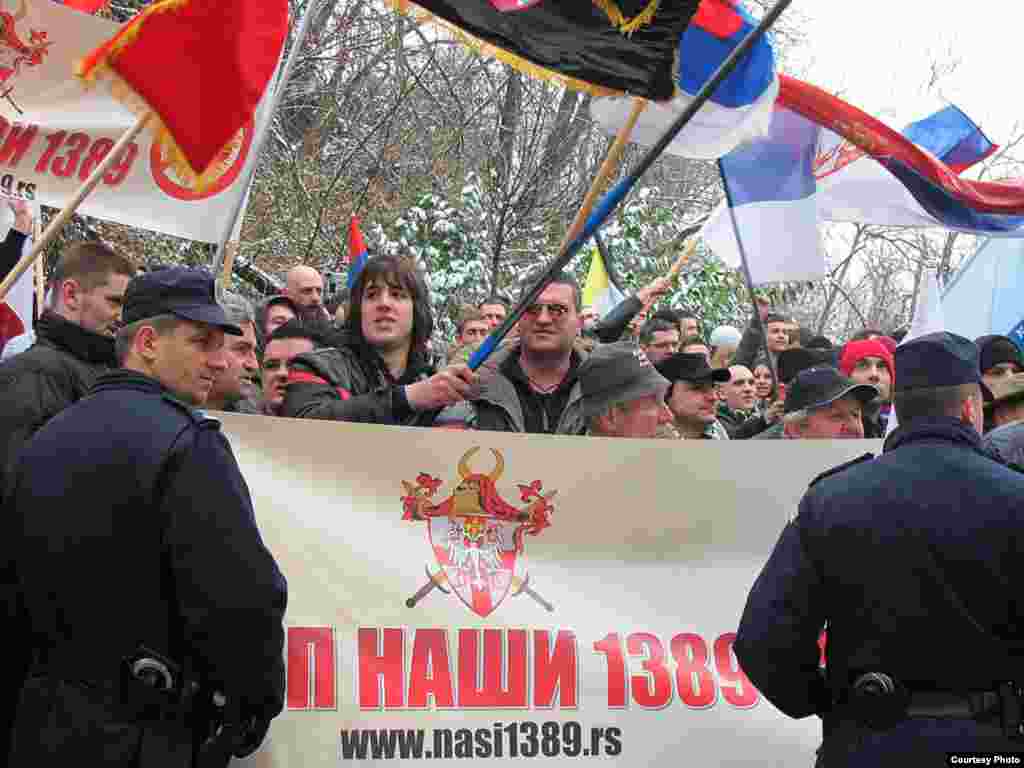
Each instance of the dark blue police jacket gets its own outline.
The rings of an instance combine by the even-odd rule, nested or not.
[[[1007,679],[1024,683],[1024,566],[1020,544],[1024,534],[1024,476],[983,455],[976,430],[952,419],[940,419],[901,427],[888,440],[882,457],[865,457],[818,477],[801,500],[796,518],[787,525],[749,594],[734,647],[743,669],[767,698],[786,714],[798,718],[817,713],[824,718],[827,747],[833,706],[842,699],[852,679],[864,671],[885,671],[915,689],[951,690],[991,690]],[[936,726],[960,740],[959,749],[969,749],[976,734],[974,721],[944,723],[908,721],[891,731],[878,734],[879,744],[896,737],[913,753],[917,736]],[[827,681],[820,676],[818,637],[827,623]],[[934,750],[939,741],[933,732],[928,737]],[[827,754],[827,765],[840,764]]]
[[[144,645],[194,669],[250,716],[272,717],[284,706],[283,623],[287,585],[258,531],[249,492],[218,422],[172,398],[154,379],[124,369],[101,377],[91,394],[58,415],[34,436],[20,456],[6,510],[12,530],[5,549],[12,554],[37,659],[34,674],[101,682],[117,678],[122,660]],[[68,745],[74,745],[77,733],[68,732]]]

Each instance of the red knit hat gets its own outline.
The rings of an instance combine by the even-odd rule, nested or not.
[[[891,379],[895,383],[894,359],[892,354],[885,345],[878,339],[869,339],[849,342],[844,346],[840,361],[840,368],[844,375],[851,376],[852,372],[858,361],[866,357],[875,357],[884,361],[889,371]]]

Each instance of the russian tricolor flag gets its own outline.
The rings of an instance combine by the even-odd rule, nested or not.
[[[347,277],[347,287],[351,291],[358,277],[368,258],[368,253],[360,227],[358,217],[353,215],[350,223],[348,243],[349,263],[350,264]]]
[[[826,266],[818,234],[818,222],[824,220],[898,226],[929,226],[956,229],[974,234],[1024,236],[1024,186],[975,182],[960,178],[957,173],[988,157],[996,148],[965,114],[951,106],[909,125],[902,135],[852,106],[811,85],[784,76],[769,135],[737,149],[721,160],[723,177],[733,199],[737,223],[755,283],[823,278]],[[707,243],[728,265],[740,265],[739,247],[724,204],[712,215],[702,232]]]
[[[763,35],[753,47],[667,148],[669,153],[696,159],[718,159],[744,142],[768,134],[774,102],[780,90],[770,40]],[[756,21],[733,0],[701,0],[697,12],[681,36],[679,45],[676,96],[668,102],[650,102],[639,118],[632,134],[632,140],[650,146],[657,141],[731,52],[756,26]],[[632,106],[631,97],[595,98],[590,106],[594,119],[610,134],[615,134],[626,121]]]

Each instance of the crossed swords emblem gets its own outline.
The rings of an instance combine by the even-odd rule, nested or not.
[[[413,608],[436,588],[447,595],[450,591],[444,587],[448,582],[448,578],[443,569],[433,573],[425,565],[425,570],[428,580],[415,594],[406,600],[406,607]],[[513,574],[511,587],[513,596],[525,594],[533,599],[550,612],[554,612],[554,606],[537,593],[529,584],[529,573],[524,580]]]

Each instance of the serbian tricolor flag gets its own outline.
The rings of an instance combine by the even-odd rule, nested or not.
[[[225,172],[230,161],[232,140],[252,117],[276,66],[288,29],[288,0],[161,0],[149,5],[122,27],[117,34],[78,63],[75,73],[88,83],[102,76],[110,79],[113,95],[139,114],[153,113],[157,135],[176,173],[201,190]]]
[[[358,216],[353,216],[350,222],[348,250],[350,264],[347,277],[347,287],[351,291],[358,277],[368,258],[368,252],[359,224]]]
[[[825,274],[825,260],[818,233],[819,221],[842,221],[889,226],[941,227],[977,235],[1024,236],[1024,186],[1020,182],[984,183],[961,178],[958,174],[989,156],[997,148],[961,110],[948,106],[908,126],[902,134],[843,101],[807,83],[783,76],[769,135],[734,150],[720,161],[723,178],[733,200],[736,223],[747,254],[753,283],[818,279]],[[731,267],[740,265],[740,251],[725,203],[712,214],[702,233],[708,246]]]
[[[670,153],[696,159],[717,159],[749,139],[767,134],[779,86],[774,63],[774,55],[769,39],[762,36],[726,79],[716,89],[709,100],[675,138],[666,150]],[[651,102],[640,116],[632,133],[632,140],[645,145],[653,145],[675,120],[692,102],[694,97],[732,51],[756,26],[756,21],[732,0],[701,0],[697,13],[680,38],[675,75],[676,93],[670,101]],[[592,115],[605,131],[613,136],[626,121],[632,107],[632,99],[627,97],[595,98],[591,104]]]

